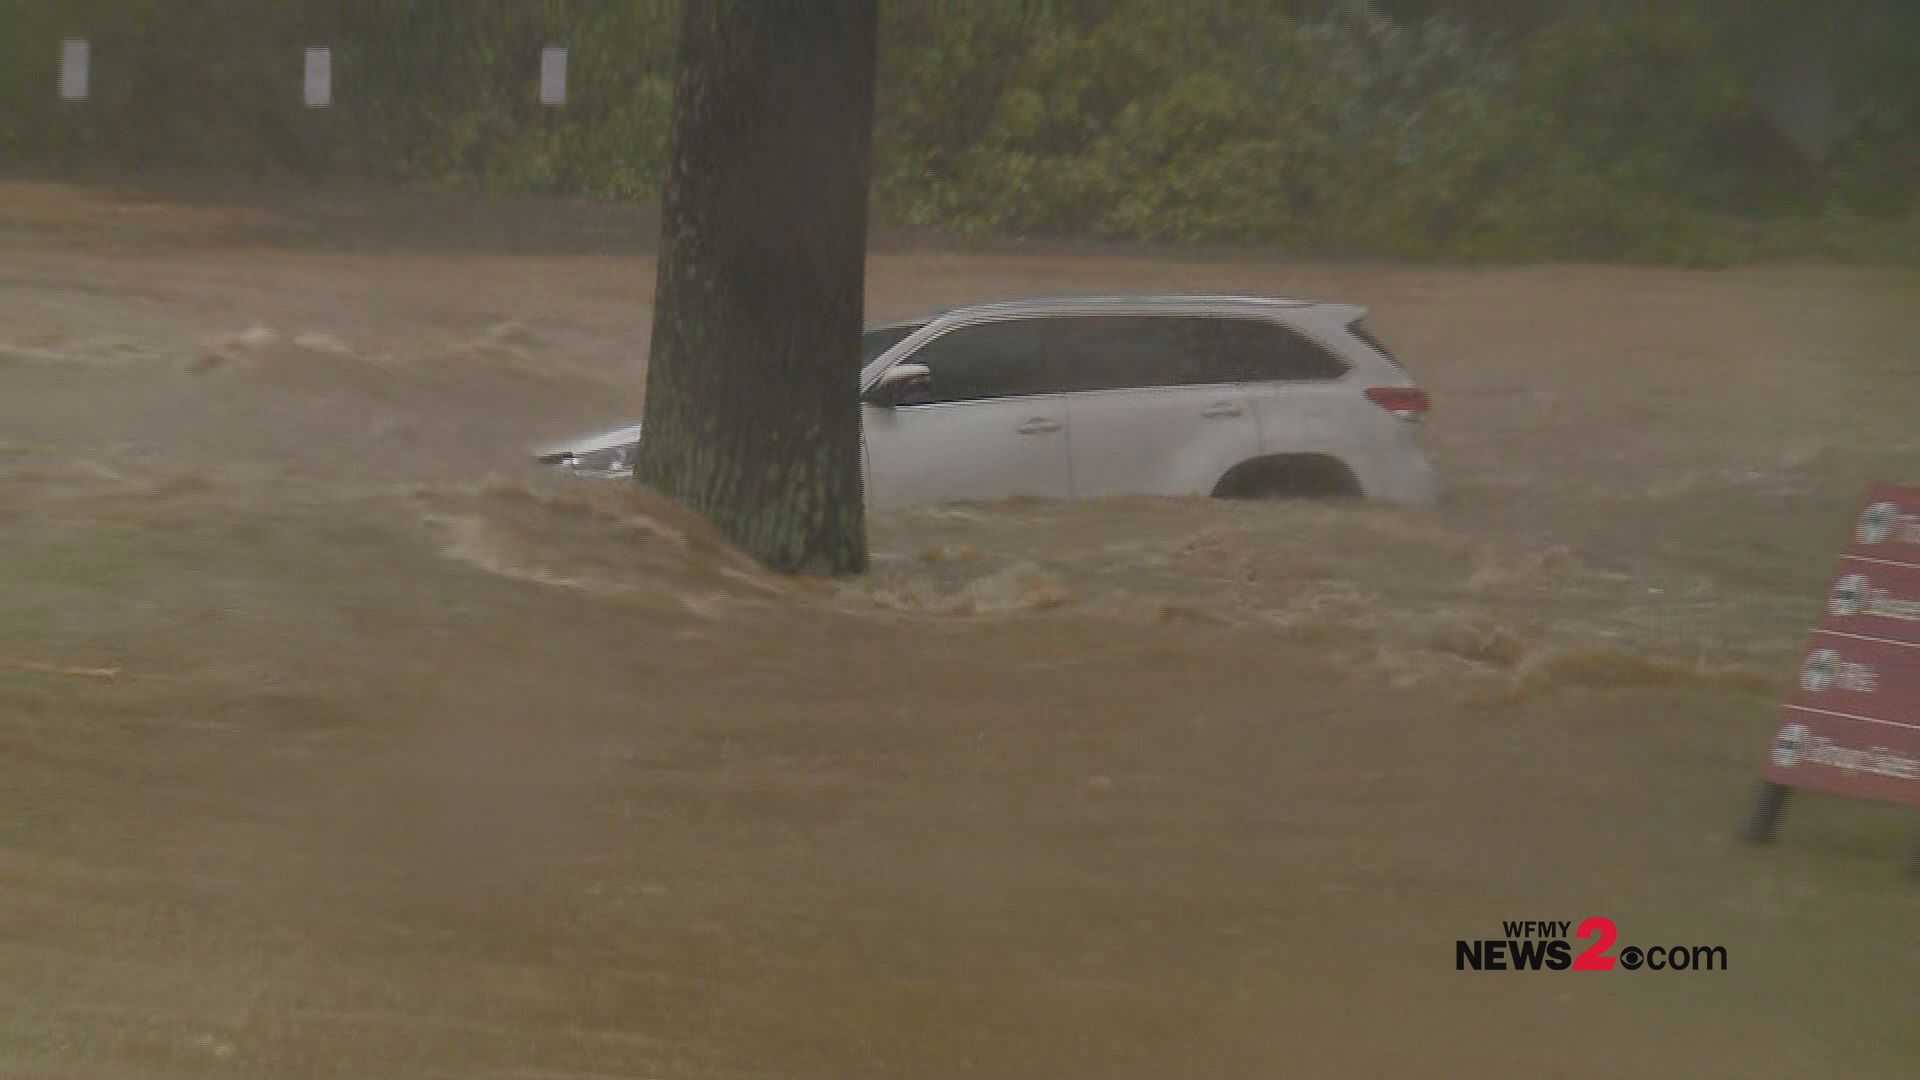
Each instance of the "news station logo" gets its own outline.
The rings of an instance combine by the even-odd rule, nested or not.
[[[1771,760],[1781,769],[1790,769],[1803,765],[1816,765],[1847,772],[1869,774],[1900,780],[1920,780],[1920,758],[1914,758],[1885,747],[1858,748],[1843,746],[1826,737],[1815,735],[1805,724],[1789,723],[1778,730],[1771,752]]]
[[[1800,686],[1809,694],[1823,694],[1831,690],[1870,694],[1879,692],[1881,672],[1868,663],[1847,660],[1835,649],[1825,648],[1812,651],[1803,663],[1800,675]]]
[[[1724,946],[1668,945],[1645,947],[1630,945],[1611,953],[1618,936],[1613,919],[1595,916],[1583,919],[1575,930],[1572,921],[1502,921],[1503,939],[1461,939],[1456,942],[1456,971],[1638,971],[1727,971],[1729,954]]]
[[[1883,544],[1893,537],[1893,528],[1901,524],[1901,508],[1897,503],[1877,502],[1860,512],[1860,524],[1852,532],[1862,545]]]
[[[1830,649],[1820,649],[1811,653],[1804,662],[1801,674],[1801,686],[1807,691],[1813,693],[1823,693],[1833,686],[1836,670],[1841,662],[1837,651]]]
[[[1896,503],[1883,501],[1872,504],[1863,511],[1857,525],[1856,536],[1862,545],[1877,545],[1889,539],[1900,516]]]
[[[1835,583],[1829,595],[1829,613],[1837,617],[1847,617],[1859,613],[1868,595],[1869,587],[1868,579],[1861,573],[1843,575]]]
[[[1848,573],[1836,579],[1829,593],[1828,610],[1832,616],[1842,618],[1863,614],[1879,618],[1909,621],[1920,621],[1920,600],[1896,595],[1891,588],[1875,586],[1865,573]]]
[[[1805,724],[1791,723],[1782,727],[1777,734],[1771,753],[1772,761],[1781,768],[1792,768],[1805,760],[1811,737],[1811,730]]]

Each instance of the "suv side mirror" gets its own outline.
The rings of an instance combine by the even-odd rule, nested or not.
[[[930,389],[932,371],[927,365],[914,363],[902,363],[894,366],[883,373],[868,395],[868,399],[872,404],[889,407],[910,403],[916,398],[926,395]]]

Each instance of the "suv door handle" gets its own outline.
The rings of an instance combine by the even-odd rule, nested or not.
[[[1242,411],[1239,405],[1229,402],[1219,402],[1210,406],[1201,413],[1202,418],[1221,418],[1240,416]]]
[[[1038,417],[1029,420],[1021,425],[1016,430],[1022,434],[1032,434],[1058,431],[1061,426],[1059,422],[1045,417]]]

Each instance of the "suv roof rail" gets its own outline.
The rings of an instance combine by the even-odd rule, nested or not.
[[[1064,294],[1002,299],[935,309],[920,317],[921,322],[956,314],[1030,310],[1035,311],[1083,306],[1125,305],[1176,306],[1203,304],[1300,308],[1326,306],[1326,302],[1307,298],[1214,293],[1109,293],[1105,294]]]

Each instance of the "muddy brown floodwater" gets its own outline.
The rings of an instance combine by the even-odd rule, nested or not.
[[[539,474],[520,453],[529,443],[637,413],[648,327],[650,259],[433,250],[345,251],[206,240],[216,209],[126,204],[56,187],[0,191],[0,973],[0,1073],[8,1077],[1476,1077],[1896,1078],[1920,1074],[1920,894],[1897,874],[1915,819],[1895,809],[1809,798],[1773,850],[1745,850],[1733,835],[1855,500],[1870,480],[1920,480],[1919,274],[1839,267],[1465,269],[991,254],[880,254],[870,270],[873,318],[1015,293],[1158,289],[1305,294],[1359,302],[1437,401],[1428,439],[1450,493],[1432,513],[1337,503],[1167,501],[944,507],[874,520],[875,573],[845,585],[771,579],[637,491]],[[1624,944],[1725,945],[1731,970],[1687,974],[1457,973],[1454,940],[1498,936],[1502,920],[1613,917]]]

